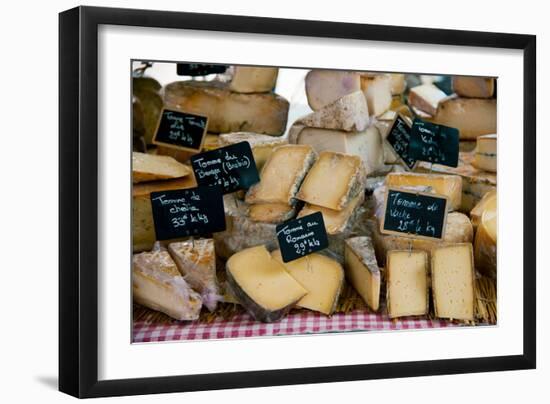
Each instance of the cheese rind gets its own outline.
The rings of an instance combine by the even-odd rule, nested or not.
[[[388,251],[386,268],[387,274],[387,300],[388,316],[391,318],[419,315],[426,315],[429,309],[428,294],[428,257],[426,252],[414,250],[408,251],[396,251]]]
[[[235,66],[233,75],[229,86],[231,91],[242,93],[255,93],[270,92],[275,86],[277,79],[279,69],[275,67],[263,67],[241,66]]]
[[[449,197],[449,210],[457,210],[461,207],[462,191],[462,178],[457,175],[429,174],[416,173],[389,173],[386,178],[386,187],[404,187],[419,186],[430,187],[437,194],[443,195]]]
[[[346,277],[350,283],[360,295],[371,310],[378,311],[380,306],[381,272],[376,260],[372,239],[366,235],[350,238],[345,241],[344,262]]]
[[[384,74],[370,75],[363,74],[361,77],[361,89],[365,96],[369,110],[369,114],[373,116],[379,116],[385,112],[390,108],[392,101],[392,82],[390,77]]]
[[[311,204],[325,207],[331,209],[338,210],[342,210],[350,201],[354,197],[363,190],[366,179],[366,173],[360,157],[341,153],[338,153],[325,151],[320,153],[318,159],[306,176],[296,197],[301,200]]]
[[[265,246],[257,246],[240,251],[229,258],[226,264],[226,271],[228,284],[232,292],[237,299],[255,319],[264,322],[272,322],[280,319],[303,297],[307,294],[307,290],[303,287],[288,273],[283,265],[272,257]]]
[[[484,135],[478,137],[475,152],[473,163],[474,166],[482,170],[493,172],[497,172],[497,135]]]
[[[262,169],[259,182],[250,187],[246,195],[246,202],[250,204],[263,203],[278,203],[292,205],[295,203],[295,197],[302,181],[315,160],[315,154],[312,148],[307,145],[286,145],[275,148]]]
[[[475,239],[474,251],[475,265],[478,270],[483,274],[496,279],[497,267],[497,205],[495,199],[494,203],[487,204],[487,205],[481,216],[481,220],[478,226]]]
[[[452,84],[454,92],[463,97],[480,98],[489,98],[493,96],[495,87],[495,79],[488,77],[455,76],[452,76]]]
[[[302,286],[307,290],[307,294],[296,303],[296,306],[319,312],[330,316],[335,310],[344,282],[344,271],[341,265],[336,261],[326,256],[316,253],[311,254],[286,263],[283,262],[280,250],[274,250],[271,254],[273,258],[283,265],[290,275]]]
[[[475,231],[478,226],[481,221],[481,217],[483,213],[486,209],[491,209],[496,210],[497,196],[496,189],[486,193],[483,197],[475,206],[470,212],[470,218]]]
[[[198,239],[196,240],[188,240],[180,242],[170,243],[168,246],[168,250],[183,277],[194,290],[200,293],[203,303],[210,311],[214,311],[217,305],[217,302],[222,300],[217,282],[216,273],[216,257],[214,247],[214,241],[211,239]]]
[[[137,183],[165,179],[170,179],[184,177],[191,173],[191,169],[190,167],[180,163],[171,157],[165,156],[159,156],[151,154],[136,152],[132,152],[132,166],[133,184]]]
[[[305,86],[308,103],[311,108],[316,111],[330,104],[347,95],[355,92],[361,90],[360,78],[359,73],[334,70],[312,70],[305,76]]]
[[[288,101],[281,96],[271,93],[260,93],[244,94],[232,92],[226,83],[219,82],[191,81],[180,81],[168,84],[164,91],[164,96],[167,107],[177,108],[187,112],[208,116],[208,131],[214,133],[224,133],[244,131],[273,135],[280,135],[284,134],[286,127],[289,105]]]
[[[135,254],[132,259],[132,281],[133,301],[154,310],[160,311],[178,320],[198,320],[202,304],[200,295],[191,289],[179,272],[174,262],[167,251],[163,250],[154,251]]]
[[[433,293],[433,298],[435,317],[469,321],[474,321],[474,310],[475,304],[473,252],[471,243],[459,244],[436,248],[432,251],[431,266],[431,281]]]
[[[367,102],[361,90],[356,92],[346,95],[330,104],[299,119],[296,123],[302,124],[306,126],[315,128],[336,129],[351,132],[362,131],[367,127],[369,120]]]
[[[262,203],[250,205],[249,210],[249,215],[250,219],[257,222],[274,223],[279,223],[291,219],[294,215],[296,211],[294,207],[287,204],[273,203]]]
[[[447,97],[445,93],[433,84],[422,84],[424,85],[417,86],[410,89],[408,101],[412,108],[416,108],[426,113],[431,116],[433,116],[437,113],[437,109],[439,102]]]
[[[278,137],[248,132],[232,132],[234,133],[220,134],[218,142],[220,148],[222,147],[231,145],[245,141],[249,143],[253,154],[257,169],[261,171],[265,163],[273,152],[274,148],[288,143],[284,137]]]

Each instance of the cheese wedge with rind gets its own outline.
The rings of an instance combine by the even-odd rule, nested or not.
[[[282,264],[291,276],[307,290],[307,294],[296,303],[296,306],[319,312],[330,316],[335,310],[344,282],[344,271],[341,265],[335,260],[321,254],[315,253],[297,259],[286,263],[283,262],[280,250],[274,250],[271,254],[273,258]]]
[[[158,180],[179,178],[187,176],[191,173],[191,168],[179,162],[172,157],[155,155],[151,154],[136,152],[132,152],[132,170],[133,184],[137,183]]]
[[[257,222],[274,223],[280,223],[287,220],[291,219],[294,215],[296,211],[295,207],[286,204],[274,203],[262,203],[250,205],[249,210],[249,215],[250,219]]]
[[[377,263],[372,240],[369,236],[359,236],[345,240],[344,262],[346,277],[350,283],[363,299],[370,309],[375,312],[379,310],[380,306],[380,292],[382,280],[380,269]]]
[[[392,80],[388,75],[382,74],[371,75],[369,74],[363,74],[361,77],[361,89],[365,96],[369,110],[369,115],[374,116],[380,116],[390,108],[392,101]]]
[[[277,79],[279,69],[275,67],[265,67],[243,66],[235,66],[230,85],[231,91],[242,93],[255,93],[270,92],[275,86]]]
[[[410,106],[426,113],[431,116],[435,115],[437,113],[437,109],[439,102],[447,97],[445,93],[433,84],[425,84],[410,88],[408,100]]]
[[[493,96],[495,88],[495,79],[488,77],[459,76],[458,76],[452,76],[452,83],[453,89],[459,96],[474,98],[489,98]]]
[[[359,73],[335,70],[312,70],[305,76],[305,87],[308,103],[311,108],[316,111],[330,104],[347,95],[355,92],[361,90],[360,78]]]
[[[481,216],[481,220],[478,226],[475,239],[474,250],[475,265],[479,272],[492,278],[496,278],[497,270],[497,208],[496,199],[494,202],[487,205]]]
[[[265,163],[276,147],[281,146],[288,143],[284,137],[279,137],[248,132],[232,132],[234,133],[221,134],[219,135],[218,146],[222,147],[231,145],[245,141],[249,143],[258,171],[261,171]]]
[[[484,135],[477,138],[477,143],[474,156],[473,165],[478,168],[482,170],[493,172],[497,172],[497,135]]]
[[[272,257],[267,249],[263,245],[242,250],[230,257],[226,264],[227,281],[232,293],[254,319],[264,322],[274,322],[280,319],[302,298],[307,294],[307,290],[288,273],[283,265]]]
[[[481,217],[483,213],[486,209],[491,209],[496,210],[497,197],[497,193],[496,189],[486,193],[482,199],[480,200],[470,212],[470,218],[475,231],[479,225],[481,221]]]

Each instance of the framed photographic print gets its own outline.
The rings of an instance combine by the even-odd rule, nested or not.
[[[535,368],[535,244],[535,36],[171,12],[80,7],[60,13],[60,390],[78,398],[522,369]]]

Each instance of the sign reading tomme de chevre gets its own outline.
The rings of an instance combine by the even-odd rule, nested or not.
[[[288,262],[328,247],[328,239],[322,215],[319,211],[315,213],[279,224],[276,228],[276,232],[283,262]]]
[[[457,168],[459,157],[459,129],[424,121],[420,119],[416,118],[413,123],[410,138],[408,154],[412,159],[436,163]]]
[[[181,111],[164,108],[161,113],[153,141],[154,144],[172,148],[174,149],[198,152],[201,150],[206,136],[208,121],[208,117]]]

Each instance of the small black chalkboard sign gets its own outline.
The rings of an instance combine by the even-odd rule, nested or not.
[[[427,122],[417,118],[413,122],[410,139],[408,154],[414,159],[454,167],[458,167],[459,153],[459,130],[454,128]]]
[[[227,70],[228,66],[226,65],[202,64],[192,63],[177,63],[177,75],[182,76],[203,76],[211,74],[219,74],[223,73]]]
[[[197,187],[188,189],[153,192],[150,197],[157,240],[164,240],[188,236],[201,236],[225,230],[226,226],[222,192],[219,187]]]
[[[172,148],[199,152],[201,150],[207,130],[208,121],[208,117],[194,114],[187,112],[164,108],[160,116],[155,135],[153,139],[154,144],[165,146]]]
[[[381,224],[381,232],[388,234],[396,234],[402,236],[406,235],[417,238],[440,239],[443,237],[446,222],[448,197],[424,193],[416,193],[396,188],[391,188],[387,190],[385,211],[383,220]]]
[[[397,155],[404,164],[407,169],[412,170],[415,166],[416,160],[409,155],[409,147],[411,132],[411,128],[405,118],[398,113],[388,132],[386,140],[391,146]]]
[[[322,215],[320,212],[316,212],[298,219],[290,220],[276,226],[276,232],[283,262],[288,262],[328,247],[328,239]]]
[[[256,165],[249,142],[240,142],[235,144],[195,155],[191,157],[191,162],[198,185],[215,185],[221,187],[224,194],[233,192],[242,189],[247,189],[260,180]]]

